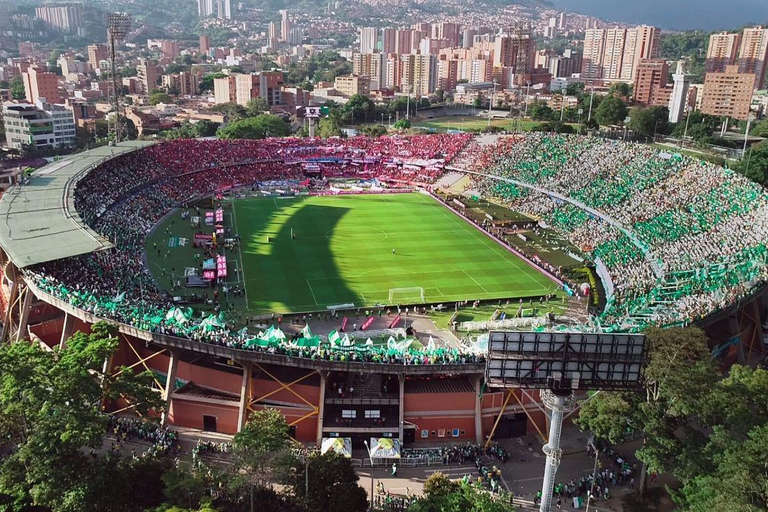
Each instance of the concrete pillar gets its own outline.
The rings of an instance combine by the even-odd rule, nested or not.
[[[26,287],[26,291],[25,293],[19,320],[17,337],[16,341],[27,338],[27,326],[28,322],[29,312],[34,296],[30,289]]]
[[[10,334],[10,325],[12,322],[13,310],[13,306],[18,292],[19,282],[18,280],[14,280],[12,284],[6,309],[5,320],[3,324],[2,332],[0,340],[0,343],[5,342],[8,338]]]
[[[475,423],[475,431],[476,443],[481,444],[483,443],[482,418],[482,399],[481,395],[482,387],[482,377],[477,375],[475,383],[475,413],[474,417]]]
[[[65,348],[67,339],[72,335],[74,325],[75,317],[69,314],[70,313],[65,313],[63,327],[59,345],[60,348]]]
[[[175,385],[178,363],[178,353],[174,350],[168,349],[170,357],[168,366],[166,384],[164,392],[165,406],[161,421],[163,428],[167,425],[169,415],[172,401],[172,395],[175,390]]]
[[[320,377],[320,390],[318,408],[317,423],[316,444],[318,448],[321,448],[324,416],[324,405],[327,381],[327,372],[318,370]]]
[[[399,420],[398,437],[402,446],[404,436],[404,396],[405,374],[399,374]]]
[[[243,377],[241,386],[239,410],[238,421],[238,432],[241,431],[246,422],[248,414],[248,403],[250,399],[250,385],[252,370],[252,364],[249,362],[243,364]]]

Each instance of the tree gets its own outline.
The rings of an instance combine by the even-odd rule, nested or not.
[[[365,125],[360,128],[361,132],[370,137],[377,137],[381,136],[386,135],[388,131],[385,125],[378,124],[374,124],[372,125]]]
[[[565,95],[570,96],[577,96],[583,93],[585,89],[585,84],[581,82],[569,82],[566,87]]]
[[[696,141],[711,136],[713,132],[717,129],[721,122],[719,117],[701,113],[700,111],[689,112],[687,122],[684,120],[676,125],[672,133],[672,137],[681,138],[686,134],[685,129],[688,125],[687,136]]]
[[[404,118],[399,120],[393,124],[393,127],[398,130],[406,130],[410,128],[411,124],[409,120]]]
[[[227,74],[219,72],[206,75],[201,79],[199,89],[201,93],[211,91],[214,89],[214,79],[219,78],[223,78],[228,76]]]
[[[25,88],[23,80],[21,76],[16,76],[11,79],[10,84],[11,95],[13,100],[24,100],[26,96],[25,95]]]
[[[434,94],[436,99],[438,103],[441,103],[445,101],[445,91],[440,88],[435,90]]]
[[[748,149],[746,155],[738,162],[734,166],[735,170],[747,178],[764,186],[768,186],[768,142],[764,141]]]
[[[668,129],[668,120],[669,112],[667,107],[657,106],[645,109],[637,107],[632,108],[629,115],[631,119],[627,126],[631,130],[637,134],[649,138],[658,133],[666,133]]]
[[[323,138],[336,137],[340,137],[344,136],[344,132],[342,130],[339,122],[337,118],[333,117],[328,117],[320,119],[318,127],[316,132],[317,136]]]
[[[532,120],[539,121],[548,121],[553,120],[554,116],[554,112],[550,107],[543,103],[535,103],[529,106],[529,115]]]
[[[99,404],[122,398],[134,405],[134,409],[145,416],[151,410],[160,410],[162,402],[150,387],[153,377],[149,372],[138,374],[122,367],[116,369],[115,378],[103,373],[104,363],[117,348],[117,330],[115,326],[100,322],[94,324],[90,334],[79,332],[69,338],[65,348],[57,348],[50,352],[42,350],[37,343],[18,343],[0,347],[0,373],[3,377],[3,385],[0,389],[0,436],[13,450],[0,460],[0,494],[8,495],[18,509],[26,505],[38,505],[66,511],[65,504],[80,502],[78,498],[93,482],[90,463],[84,448],[101,446],[108,419],[99,411]],[[93,510],[90,506],[78,510]]]
[[[753,124],[753,125],[750,131],[750,135],[761,137],[765,137],[768,138],[768,118],[766,118],[757,123]]]
[[[227,122],[233,122],[241,119],[247,116],[247,112],[243,106],[233,102],[228,102],[224,103],[218,104],[211,108],[212,111],[223,114]]]
[[[160,103],[169,104],[173,103],[173,99],[168,93],[156,91],[152,93],[149,97],[148,101],[150,105],[156,105]]]
[[[253,117],[268,111],[270,110],[268,103],[262,98],[259,96],[248,101],[245,108],[246,114],[251,117]]]
[[[219,129],[217,132],[218,137],[222,139],[261,139],[271,137],[283,137],[288,136],[291,132],[290,126],[280,117],[269,114],[261,114],[257,116],[238,120],[230,123],[226,126]]]
[[[429,476],[424,484],[423,492],[426,497],[431,499],[446,496],[456,491],[460,487],[457,483],[450,480],[444,473],[438,471]]]
[[[613,96],[608,96],[601,100],[599,107],[594,112],[594,118],[601,126],[620,125],[627,116],[627,108],[625,103],[620,98]]]
[[[475,488],[467,484],[456,484],[456,488],[447,494],[439,493],[431,493],[423,498],[416,501],[412,506],[408,508],[409,512],[439,512],[450,511],[473,512],[513,512],[517,509],[506,499],[494,499],[489,493]]]
[[[376,107],[373,101],[366,96],[360,94],[356,94],[351,96],[349,100],[343,107],[343,111],[353,123],[363,123],[375,119]]]
[[[362,512],[368,509],[368,500],[366,492],[358,483],[359,478],[349,459],[335,453],[331,452],[323,455],[316,453],[307,455],[306,461],[294,457],[288,477],[288,484],[292,489],[294,496],[310,510],[321,510],[329,512]],[[308,490],[306,484],[305,470],[308,470]]]
[[[207,120],[200,120],[194,125],[197,137],[210,137],[215,136],[216,132],[221,124],[219,123]]]
[[[277,480],[290,457],[289,446],[291,442],[288,435],[288,426],[284,416],[275,408],[266,408],[251,415],[249,420],[240,432],[236,434],[233,440],[233,448],[234,466],[239,474],[245,474],[251,485],[258,485],[263,487],[268,483]]]
[[[619,82],[612,85],[609,90],[609,94],[620,97],[625,101],[628,101],[631,95],[632,95],[633,87],[629,84],[623,82]]]

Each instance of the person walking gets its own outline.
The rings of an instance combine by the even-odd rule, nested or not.
[[[393,477],[397,476],[397,468],[396,463],[393,463],[391,471],[391,476]]]

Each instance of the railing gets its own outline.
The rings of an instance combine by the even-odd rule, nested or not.
[[[142,330],[131,325],[100,317],[75,307],[65,301],[38,288],[32,280],[24,280],[36,297],[88,323],[104,321],[117,326],[121,333],[156,344],[165,348],[171,348],[235,360],[239,363],[253,362],[320,370],[371,373],[381,373],[419,375],[448,374],[482,374],[485,370],[485,363],[465,363],[418,365],[348,361],[343,362],[294,357],[281,354],[273,354],[266,352],[240,349],[177,337],[170,335]]]

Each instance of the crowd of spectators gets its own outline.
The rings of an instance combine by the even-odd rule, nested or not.
[[[440,176],[442,166],[455,156],[469,140],[469,136],[428,135],[411,137],[357,138],[332,140],[314,139],[271,139],[264,141],[178,140],[152,146],[115,157],[101,164],[80,179],[74,191],[75,207],[86,224],[109,239],[116,246],[110,250],[43,264],[27,270],[27,274],[42,290],[100,317],[116,320],[146,330],[235,348],[262,351],[273,354],[329,361],[406,364],[458,364],[483,361],[480,357],[460,349],[441,348],[398,350],[369,345],[301,347],[293,340],[271,343],[267,346],[249,343],[255,334],[229,326],[205,326],[201,318],[189,318],[182,324],[166,314],[174,307],[167,293],[159,288],[144,263],[146,236],[165,215],[175,208],[229,189],[279,184],[295,189],[313,183],[304,176],[302,164],[323,155],[339,159],[328,164],[343,169],[342,177],[393,180],[408,184],[433,180]],[[412,168],[420,161],[427,171],[421,173]],[[328,187],[327,179],[313,180],[320,187]]]
[[[650,146],[589,137],[533,133],[522,136],[500,137],[470,144],[457,159],[464,167],[487,175],[475,176],[467,188],[531,216],[562,233],[572,243],[606,266],[615,292],[601,319],[619,328],[641,328],[647,321],[662,324],[687,323],[731,304],[767,278],[768,196],[759,186],[733,172],[699,160],[661,151]]]

